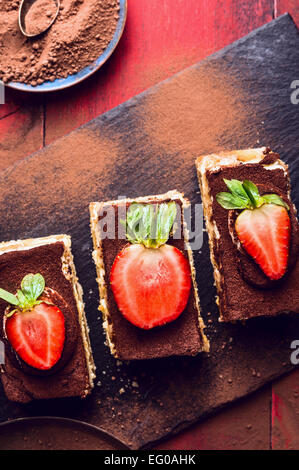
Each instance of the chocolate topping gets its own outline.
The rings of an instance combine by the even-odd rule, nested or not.
[[[226,167],[213,171],[207,171],[207,178],[213,202],[213,219],[218,229],[220,238],[215,239],[214,254],[218,264],[221,278],[221,288],[222,292],[219,298],[222,320],[227,321],[245,319],[258,316],[271,316],[287,312],[299,312],[299,265],[297,261],[297,253],[294,257],[294,268],[289,270],[288,275],[280,282],[266,289],[261,289],[249,284],[248,280],[254,276],[249,262],[242,260],[242,267],[236,258],[236,248],[232,241],[231,235],[228,226],[228,212],[216,202],[216,194],[227,189],[223,179],[251,180],[256,184],[275,192],[290,204],[292,221],[292,241],[298,229],[297,221],[295,221],[295,210],[289,201],[288,196],[290,190],[288,177],[283,168],[268,169],[264,166],[265,162],[269,165],[277,160],[277,155],[269,151],[265,153],[265,158],[261,163],[251,164],[241,164],[237,166]],[[247,281],[245,281],[239,270],[247,266]],[[238,252],[239,260],[241,259]]]
[[[268,146],[264,152],[264,157],[262,161],[259,163],[262,165],[270,165],[275,163],[279,158],[280,157],[278,153],[273,152]]]
[[[25,250],[13,251],[5,253],[0,256],[0,286],[10,292],[15,292],[19,287],[24,276],[29,273],[40,273],[44,276],[47,286],[54,290],[51,295],[59,308],[61,308],[65,316],[67,336],[64,352],[59,365],[51,375],[35,375],[29,373],[28,366],[20,368],[20,363],[16,364],[16,359],[12,357],[10,346],[6,343],[6,349],[5,364],[3,368],[4,372],[1,377],[5,391],[10,400],[22,402],[27,402],[33,399],[45,399],[72,396],[82,396],[88,385],[88,374],[83,345],[78,334],[79,328],[76,302],[74,296],[71,282],[67,280],[62,271],[62,257],[64,253],[64,246],[62,242],[55,243]],[[4,314],[7,304],[0,300],[0,320],[2,325]],[[2,339],[4,339],[3,331],[1,333]],[[77,340],[70,336],[77,336]]]
[[[135,359],[147,359],[177,355],[196,355],[202,348],[203,344],[199,325],[198,312],[195,303],[195,299],[194,288],[192,287],[189,299],[187,306],[178,319],[164,326],[148,330],[142,330],[136,327],[126,320],[120,312],[115,301],[110,285],[109,277],[112,266],[118,253],[127,245],[128,240],[118,240],[118,230],[116,230],[116,239],[112,240],[107,238],[102,240],[103,254],[105,269],[105,280],[108,292],[108,307],[114,334],[113,340],[117,351],[118,357],[126,360]],[[187,258],[188,255],[185,249],[183,237],[179,240],[170,237],[168,243],[174,246],[183,252]],[[118,207],[114,205],[115,211],[104,214],[108,223],[113,224],[115,220],[118,220]],[[174,201],[178,203],[181,207],[181,201]]]

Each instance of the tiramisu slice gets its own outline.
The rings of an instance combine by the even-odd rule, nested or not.
[[[0,305],[1,339],[5,344],[5,362],[1,369],[1,377],[5,393],[10,400],[23,403],[36,399],[46,399],[68,397],[86,397],[92,390],[95,370],[84,309],[82,290],[77,278],[71,250],[71,239],[66,234],[42,238],[13,241],[0,244]]]
[[[111,352],[114,356],[125,360],[158,358],[179,355],[193,355],[209,349],[209,343],[203,332],[204,325],[201,318],[192,252],[188,243],[188,235],[182,212],[189,204],[179,192],[172,191],[163,195],[104,202],[95,202],[90,204],[91,228],[94,246],[93,256],[96,266],[100,297],[100,310],[103,316],[103,324]]]
[[[196,164],[201,191],[215,281],[218,293],[217,302],[219,306],[221,321],[243,320],[260,316],[272,316],[289,312],[299,312],[299,266],[297,262],[298,250],[298,224],[295,208],[290,199],[290,184],[287,164],[280,160],[279,155],[267,148],[227,152],[202,156],[197,159]]]

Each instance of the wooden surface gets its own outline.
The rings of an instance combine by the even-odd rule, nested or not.
[[[222,0],[150,0],[128,0],[128,21],[124,35],[115,54],[99,73],[83,84],[64,93],[32,99],[16,93],[8,93],[7,98],[8,104],[0,106],[0,169],[4,168],[68,132],[72,129],[124,101],[141,91],[235,40],[287,10],[299,21],[298,0],[250,0],[244,1]],[[165,444],[164,448],[235,448],[298,448],[298,414],[299,410],[297,385],[299,376],[299,371],[273,385],[271,394],[269,388],[258,393],[250,399],[237,404],[201,425]],[[249,427],[254,419],[260,429],[252,433],[252,437],[248,439]],[[263,410],[272,410],[272,420]]]

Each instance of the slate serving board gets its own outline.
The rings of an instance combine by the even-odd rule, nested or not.
[[[23,406],[10,403],[0,391],[0,420],[31,416],[51,415],[76,418],[99,426],[132,448],[144,447],[214,412],[221,407],[251,392],[293,368],[290,362],[290,343],[299,336],[299,318],[295,316],[252,320],[245,324],[219,324],[206,233],[202,250],[194,252],[203,315],[211,343],[211,353],[193,358],[175,358],[126,364],[121,364],[113,359],[104,343],[100,318],[97,311],[98,297],[94,268],[91,257],[92,246],[89,229],[88,203],[93,200],[105,200],[114,199],[121,195],[129,197],[162,193],[175,188],[184,192],[192,202],[200,202],[194,160],[202,152],[267,145],[280,152],[282,157],[290,166],[294,202],[299,206],[297,147],[299,121],[298,116],[299,107],[292,104],[290,84],[296,79],[295,72],[299,67],[299,33],[290,16],[284,15],[196,65],[101,116],[41,151],[23,160],[0,175],[0,240],[43,236],[63,232],[72,235],[75,261],[80,281],[83,285],[91,338],[97,370],[96,386],[92,396],[85,400],[66,400],[35,403]],[[219,126],[218,148],[206,148],[206,142],[199,139],[194,150],[183,131],[178,147],[165,147],[157,137],[164,132],[158,120],[151,123],[157,133],[149,132],[145,120],[151,118],[149,111],[151,103],[161,94],[166,93],[175,84],[188,93],[197,73],[199,81],[209,74],[211,65],[221,69],[228,83],[233,76],[234,90],[242,90],[250,109],[254,110],[242,124],[243,131],[237,135],[238,114],[228,126]],[[188,102],[178,100],[174,121],[184,112]],[[220,115],[219,103],[211,98],[211,112]],[[191,118],[190,124],[201,115],[200,102],[197,111]],[[230,98],[233,104],[235,97],[233,92]]]

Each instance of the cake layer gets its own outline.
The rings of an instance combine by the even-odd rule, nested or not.
[[[296,210],[290,199],[290,184],[287,165],[279,159],[279,155],[266,148],[227,152],[202,156],[197,159],[196,164],[209,240],[211,259],[214,269],[214,276],[217,289],[217,302],[219,306],[221,321],[243,320],[260,316],[274,316],[282,313],[293,312],[299,312],[299,266],[297,262],[298,248],[298,224],[296,216]],[[220,206],[215,198],[218,193],[228,191],[224,179],[250,180],[257,185],[261,193],[276,193],[290,205],[290,217],[292,222],[290,255],[291,261],[288,272],[280,282],[270,284],[263,281],[261,270],[242,254],[233,242],[230,227],[228,211]],[[253,279],[256,274],[255,282]]]
[[[115,301],[110,285],[109,277],[112,266],[117,255],[129,242],[119,236],[117,224],[119,210],[126,210],[133,202],[154,204],[164,202],[175,201],[182,209],[188,206],[188,201],[179,193],[172,191],[164,195],[116,201],[90,203],[91,227],[94,246],[93,256],[96,266],[100,297],[100,310],[103,316],[103,325],[111,351],[114,356],[125,360],[158,358],[179,355],[195,355],[201,351],[208,351],[209,343],[203,332],[204,325],[201,317],[192,252],[187,241],[187,231],[182,217],[181,221],[183,236],[179,239],[175,239],[171,236],[168,243],[176,247],[183,252],[189,260],[191,268],[193,284],[187,306],[178,319],[164,326],[145,331],[136,327],[126,320],[120,312]],[[104,214],[107,225],[116,226],[115,239],[109,239],[104,236],[99,221]]]
[[[92,355],[84,309],[82,290],[77,278],[71,250],[71,238],[66,235],[58,235],[44,238],[12,241],[0,244],[0,287],[12,293],[17,291],[24,276],[30,273],[41,273],[46,281],[46,289],[51,298],[64,314],[66,327],[66,337],[62,357],[52,371],[34,371],[17,358],[1,329],[1,336],[5,343],[5,363],[1,371],[1,377],[5,392],[10,400],[24,403],[36,399],[44,399],[68,397],[85,397],[91,392],[95,375],[95,368]],[[0,319],[2,324],[7,303],[0,300]]]

